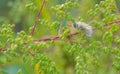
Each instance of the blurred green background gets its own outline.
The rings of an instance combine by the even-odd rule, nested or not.
[[[36,5],[38,8],[33,8],[36,9],[32,11],[31,11],[25,7],[27,3],[29,3],[33,0],[0,0],[0,25],[6,23],[15,24],[14,32],[16,33],[21,31],[22,30],[26,31],[26,33],[30,34],[29,28],[33,26],[35,20],[37,15],[37,12],[34,12],[34,11],[39,8],[40,4],[41,6],[42,0],[36,0]],[[17,74],[17,70],[18,72],[19,68],[21,68],[23,72],[23,74],[34,74],[34,70],[32,73],[32,68],[30,68],[29,62],[28,64],[24,64],[20,58],[14,58],[13,61],[6,64],[0,65],[0,74],[2,73],[3,74]],[[78,16],[80,16],[86,20],[86,21],[90,21],[89,20],[86,15],[88,10],[91,8],[93,8],[95,4],[99,3],[102,0],[79,0],[79,8],[77,8],[71,11],[72,15],[74,18],[78,18]],[[41,17],[41,18],[46,19],[52,22],[52,21],[56,20],[56,17],[54,15],[53,10],[52,12],[51,7],[55,5],[64,3],[66,1],[64,0],[49,0],[46,4],[42,12]],[[49,35],[49,33],[46,29],[44,25],[39,25],[35,32],[35,38],[38,38],[43,37]],[[66,74],[72,74],[72,67],[70,67],[66,69]],[[120,10],[120,0],[116,0],[116,3],[119,10]],[[62,54],[60,53],[58,54],[56,54],[61,56],[60,58],[65,61],[65,59],[64,59]],[[65,63],[60,63],[61,65],[61,66]],[[0,58],[1,59],[5,58],[3,57],[4,58]],[[43,32],[40,31],[45,31]],[[60,51],[55,51],[58,52]]]

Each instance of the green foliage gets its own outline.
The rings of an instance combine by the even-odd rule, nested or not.
[[[81,15],[78,17],[74,19],[74,17],[71,12],[73,10],[79,7],[79,0],[66,0],[64,3],[51,6],[52,13],[55,13],[53,18],[52,19],[48,18],[44,18],[44,13],[41,18],[37,19],[38,23],[35,31],[35,35],[33,36],[30,35],[28,29],[26,29],[27,31],[22,30],[19,32],[14,32],[14,29],[15,25],[5,24],[1,24],[0,29],[0,62],[1,68],[0,66],[0,71],[5,69],[1,69],[2,66],[7,67],[4,65],[10,62],[14,62],[14,60],[12,59],[19,58],[23,60],[21,61],[26,64],[30,65],[31,69],[37,74],[108,74],[106,73],[112,74],[116,74],[119,72],[120,68],[120,45],[119,47],[120,41],[120,28],[119,24],[120,22],[113,22],[119,20],[119,17],[115,7],[116,5],[114,0],[108,0],[100,1],[99,4],[95,4],[93,8],[87,10],[85,15]],[[20,1],[16,0],[14,4],[9,4],[9,6],[13,5],[15,7],[11,9],[10,14],[10,18],[15,18],[14,23],[18,23],[22,22],[22,26],[24,22],[25,23],[29,25],[29,27],[31,32],[31,27],[33,23],[35,20],[35,14],[37,14],[39,10],[39,2],[37,5],[38,0],[33,1],[33,0],[28,1],[24,0]],[[82,20],[87,20],[88,21],[92,19],[93,20],[91,24],[94,29],[94,33],[92,37],[88,37],[83,34],[85,33],[79,32],[76,36],[70,37],[68,37],[69,34],[73,32],[73,26],[71,30],[69,22],[75,22],[75,20]],[[62,25],[64,19],[67,19],[65,25],[65,26],[60,28],[59,41],[54,41],[56,40],[52,38],[48,38],[52,40],[53,41],[39,41],[42,39],[36,39],[37,37],[41,38],[46,35],[52,36],[57,35],[58,31],[57,31],[62,21]],[[18,74],[22,74],[22,69],[18,69]],[[22,6],[20,8],[16,8],[17,4],[18,6]],[[56,18],[54,21],[52,20],[55,16]],[[47,1],[46,3],[46,7],[47,5],[49,1]],[[86,19],[86,15],[88,15],[89,15],[87,19]],[[31,15],[33,15],[33,19],[32,20]],[[19,11],[16,10],[18,9]]]

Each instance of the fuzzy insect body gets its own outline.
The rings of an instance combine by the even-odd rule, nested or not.
[[[73,24],[74,28],[76,28],[76,29],[84,31],[85,35],[89,37],[91,37],[93,33],[93,29],[92,28],[89,24],[82,22],[77,22]]]

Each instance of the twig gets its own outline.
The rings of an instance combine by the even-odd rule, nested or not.
[[[38,14],[34,23],[33,30],[32,28],[31,35],[33,36],[35,28],[36,28],[39,18],[41,14],[43,8],[45,4],[46,0],[43,0],[42,5],[39,10]]]
[[[116,20],[118,21],[114,21],[106,24],[103,24],[103,26],[107,26],[113,24],[120,24],[120,20]]]
[[[36,42],[48,41],[53,40],[59,40],[61,38],[58,36],[53,37],[44,38],[37,40],[33,40]],[[76,33],[69,34],[67,37],[69,38],[73,36],[78,34],[78,32],[74,32]]]
[[[43,38],[36,40],[33,41],[35,42],[39,42],[46,41],[55,40],[59,40],[60,38],[60,36],[56,36],[54,37]],[[114,21],[110,23],[106,24],[103,24],[103,26],[107,26],[115,23],[116,24],[120,24],[120,20],[116,21]],[[66,37],[69,38],[73,36],[78,34],[80,32],[76,32],[72,34],[70,34]],[[1,48],[0,47],[0,52],[3,52],[7,50],[9,48],[7,47],[3,49]],[[27,42],[23,43],[26,44],[27,44]],[[94,28],[94,30],[95,30],[95,29]]]
[[[53,37],[43,38],[36,40],[33,41],[37,42],[47,41],[54,40],[59,40],[61,38],[58,36]],[[115,23],[116,24],[120,24],[120,20],[116,21],[114,21],[110,23],[106,24],[103,24],[103,26],[107,26]],[[78,34],[80,32],[76,32],[72,34],[69,34],[67,37],[69,38],[73,36]],[[95,28],[92,29],[95,30]]]
[[[4,52],[5,51],[9,48],[11,47],[9,46],[4,47],[6,48],[0,48],[0,52]]]

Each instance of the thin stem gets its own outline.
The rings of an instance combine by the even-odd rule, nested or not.
[[[51,37],[43,38],[35,40],[33,41],[36,42],[49,41],[54,40],[59,40],[60,38],[60,36],[54,36],[56,37]],[[110,23],[106,24],[103,24],[103,26],[108,26],[115,23],[116,24],[120,24],[120,20],[116,21],[114,21]],[[77,32],[70,34],[66,37],[69,38],[73,36],[78,34],[80,32]],[[3,49],[4,48],[0,48],[0,52],[2,52],[6,51],[9,47],[7,45],[7,47]],[[26,44],[27,44],[27,42],[23,43]],[[93,30],[95,30],[94,28]]]
[[[33,40],[36,42],[48,41],[53,40],[59,40],[61,38],[58,36],[53,37],[44,38],[37,40]],[[78,34],[78,32],[74,32],[76,33],[69,34],[67,37],[69,38],[73,36]]]
[[[120,24],[120,20],[116,21],[115,21],[105,24],[103,24],[103,26],[107,26],[113,24]]]
[[[39,10],[38,14],[34,23],[33,30],[32,28],[31,34],[33,37],[34,32],[38,22],[40,16],[43,8],[45,4],[46,0],[43,0],[42,5]]]
[[[43,38],[36,40],[33,41],[37,42],[47,41],[54,40],[59,40],[61,38],[58,36],[53,37]],[[118,24],[120,23],[120,20],[117,21],[114,21],[107,24],[103,24],[103,26],[109,26],[111,24],[115,24],[113,23]],[[73,36],[78,34],[80,32],[74,32],[76,33],[69,34],[67,37],[69,38]],[[93,30],[96,30],[94,27]]]

